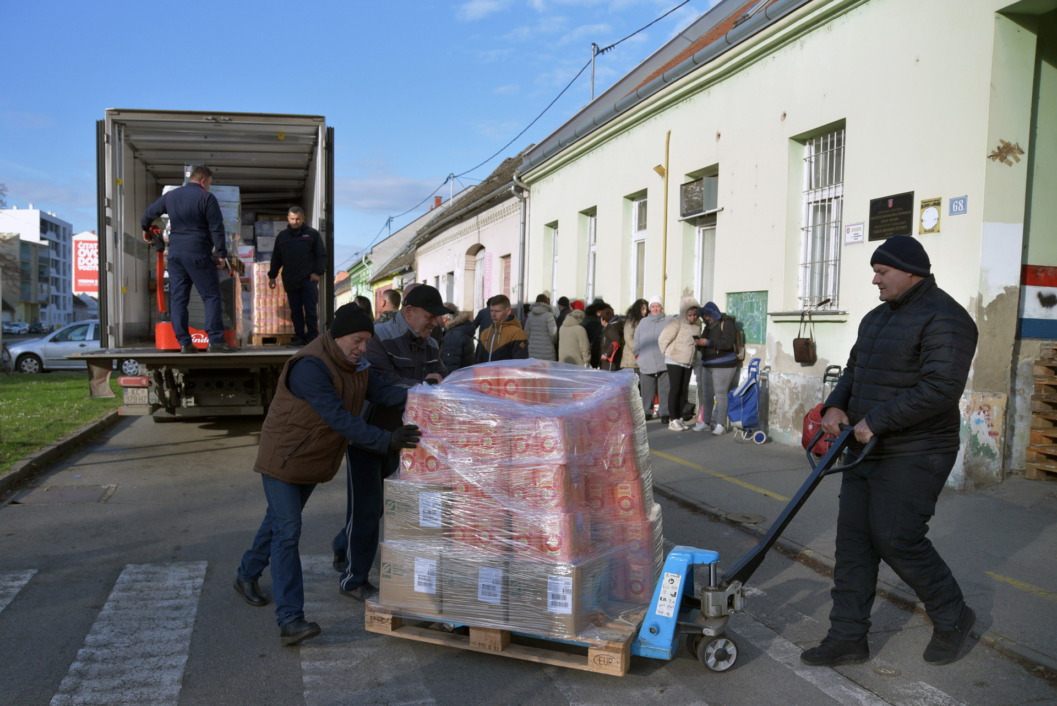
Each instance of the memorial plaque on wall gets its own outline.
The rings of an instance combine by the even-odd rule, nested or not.
[[[869,241],[882,240],[897,235],[905,235],[909,236],[913,234],[915,216],[914,209],[914,192],[908,192],[900,194],[871,199],[869,213],[869,233],[868,237]]]

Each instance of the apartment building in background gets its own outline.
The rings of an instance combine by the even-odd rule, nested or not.
[[[38,296],[37,319],[50,329],[74,321],[72,274],[73,261],[72,224],[60,218],[53,213],[36,209],[31,202],[28,208],[17,208],[0,209],[0,233],[15,233],[21,241],[38,245],[38,266],[36,286],[32,288]]]

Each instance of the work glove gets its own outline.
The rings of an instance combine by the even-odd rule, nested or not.
[[[404,425],[392,431],[388,449],[390,453],[395,453],[404,448],[415,448],[418,444],[420,438],[421,432],[418,426],[414,425]]]

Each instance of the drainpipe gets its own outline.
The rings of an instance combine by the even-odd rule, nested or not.
[[[668,203],[669,169],[669,147],[671,131],[669,130],[666,135],[665,147],[664,170],[663,178],[664,182],[662,236],[662,271],[663,275],[662,284],[662,307],[666,298],[666,292],[668,275],[667,270],[667,249]]]
[[[524,292],[526,272],[526,230],[527,208],[527,196],[530,188],[514,173],[512,177],[513,184],[511,188],[512,194],[521,201],[520,220],[519,261],[518,286],[518,300],[516,313],[520,320],[524,297]]]

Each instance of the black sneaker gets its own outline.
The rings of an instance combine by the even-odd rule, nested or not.
[[[294,646],[305,640],[318,636],[321,632],[320,626],[313,622],[309,622],[301,618],[284,625],[280,629],[280,640],[282,645],[287,646]]]
[[[212,353],[233,353],[238,351],[237,347],[232,346],[226,342],[223,341],[219,342],[210,342],[207,348],[207,352]]]
[[[812,666],[831,666],[855,664],[863,663],[869,659],[869,652],[868,643],[866,638],[856,641],[845,641],[826,636],[819,646],[803,651],[800,657],[802,663]]]
[[[345,596],[353,598],[359,601],[365,601],[377,594],[378,589],[368,582],[350,589],[340,589],[340,593]]]
[[[346,564],[345,556],[341,555],[333,555],[332,565],[334,570],[340,573],[344,572]]]
[[[199,352],[199,349],[192,344],[188,344],[186,345],[182,345],[180,349],[180,354],[194,354]]]
[[[973,610],[967,606],[964,606],[955,628],[951,630],[940,630],[934,629],[932,637],[923,654],[923,659],[930,664],[939,665],[945,665],[955,661],[959,658],[970,634],[970,630],[974,624],[976,616]]]

